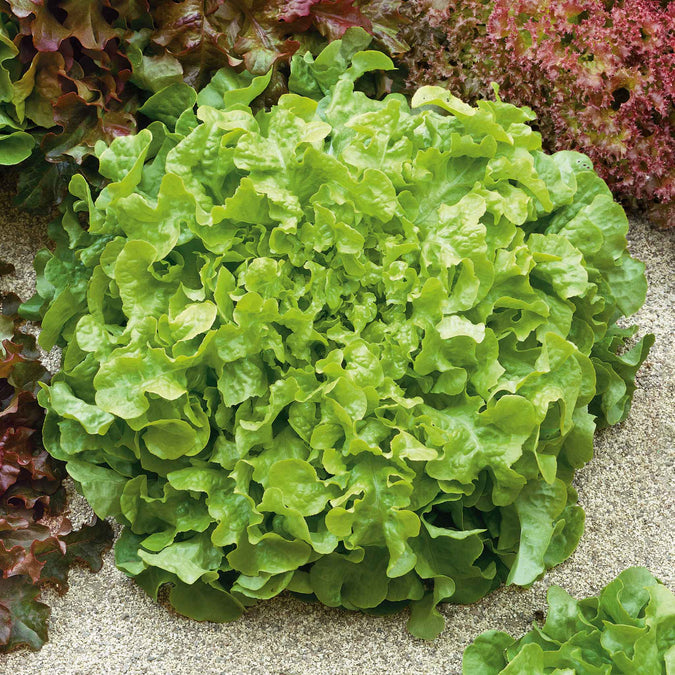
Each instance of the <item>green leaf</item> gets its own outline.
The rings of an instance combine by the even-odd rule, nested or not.
[[[98,434],[103,435],[107,432],[114,420],[113,416],[102,411],[94,405],[89,404],[73,395],[72,391],[66,383],[61,381],[55,381],[48,390],[49,402],[55,413],[65,419],[70,419],[79,422],[89,434]]]
[[[244,609],[240,602],[215,582],[207,584],[200,582],[189,584],[175,582],[170,592],[169,598],[172,605],[179,613],[199,621],[223,622],[232,621],[240,617]]]
[[[506,649],[514,643],[512,636],[502,632],[491,630],[479,635],[464,651],[462,662],[462,675],[499,675],[507,664]]]
[[[200,91],[196,99],[199,106],[210,106],[217,109],[225,110],[238,105],[248,105],[268,87],[272,74],[272,69],[264,75],[254,76],[246,71],[239,73],[229,68],[222,68],[214,75],[209,84]]]
[[[150,553],[139,549],[139,556],[147,565],[165,570],[174,574],[187,585],[193,584],[201,578],[212,580],[218,576],[211,573],[219,567],[222,557],[222,553],[219,549],[212,546],[208,533],[202,533],[180,542],[175,542],[156,553]]]
[[[97,516],[104,518],[111,516],[115,517],[121,515],[120,500],[127,478],[119,475],[115,471],[80,460],[70,460],[67,465],[68,474],[81,486],[82,490]]]
[[[521,539],[519,550],[510,572],[508,582],[527,586],[546,570],[544,559],[554,533],[556,520],[563,510],[567,500],[567,490],[562,480],[556,480],[551,484],[540,482],[531,482],[523,488],[514,505],[520,521]]]
[[[176,122],[183,112],[192,108],[197,100],[197,95],[193,88],[181,82],[175,82],[154,93],[138,110],[151,120],[155,120],[165,123],[172,131],[175,127]]]
[[[15,165],[20,163],[31,156],[35,142],[34,138],[28,133],[21,131],[16,131],[8,134],[0,134],[0,164],[5,165]]]

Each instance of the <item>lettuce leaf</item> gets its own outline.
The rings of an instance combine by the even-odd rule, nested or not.
[[[503,582],[528,585],[574,551],[584,526],[571,478],[591,457],[595,425],[614,423],[628,414],[635,370],[645,357],[651,336],[625,355],[621,347],[634,333],[614,323],[643,304],[646,288],[642,266],[626,253],[627,218],[584,156],[570,152],[544,155],[529,110],[484,100],[473,108],[439,87],[423,88],[409,101],[397,94],[374,100],[355,87],[365,73],[393,68],[386,55],[368,50],[366,32],[353,28],[318,56],[294,55],[289,92],[272,109],[253,112],[250,105],[271,79],[221,70],[195,99],[177,96],[187,109],[155,107],[156,120],[141,133],[96,146],[101,172],[110,182],[97,195],[76,175],[61,220],[52,226],[57,249],[39,255],[38,295],[27,309],[43,318],[42,347],[63,346],[63,367],[38,398],[47,411],[44,444],[66,467],[100,518],[115,517],[124,527],[116,563],[155,597],[161,585],[172,584],[175,607],[198,619],[231,620],[257,599],[269,599],[286,589],[332,606],[381,612],[410,605],[409,629],[417,636],[432,638],[443,629],[440,602],[472,603]],[[208,603],[198,607],[190,598],[191,585]]]
[[[646,568],[633,567],[625,570],[601,591],[599,596],[576,601],[562,588],[553,585],[548,591],[548,615],[542,628],[536,625],[518,641],[500,631],[489,631],[479,636],[463,653],[463,675],[494,675],[512,673],[655,673],[670,672],[675,654],[673,635],[675,628],[675,597],[671,591],[651,575]]]

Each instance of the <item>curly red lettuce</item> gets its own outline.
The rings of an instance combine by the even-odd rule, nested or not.
[[[589,0],[532,2],[527,0],[473,0],[443,3],[442,9],[427,0],[412,0],[404,9],[412,23],[402,31],[412,47],[403,57],[409,71],[409,87],[441,82],[462,98],[473,100],[491,95],[491,82],[498,82],[502,97],[517,105],[529,105],[537,114],[539,127],[548,150],[575,149],[586,153],[617,196],[630,203],[637,200],[651,205],[651,215],[665,224],[675,224],[675,14],[671,3],[654,0],[613,1]]]

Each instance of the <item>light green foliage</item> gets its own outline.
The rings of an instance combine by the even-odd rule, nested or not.
[[[162,583],[173,583],[178,610],[202,619],[231,619],[256,598],[270,598],[286,588],[334,606],[383,612],[412,604],[411,632],[431,639],[443,628],[438,602],[473,602],[504,581],[526,585],[572,554],[584,526],[571,481],[574,471],[590,459],[595,423],[613,423],[627,416],[636,370],[647,352],[649,338],[621,357],[622,344],[634,331],[614,328],[617,319],[638,309],[646,295],[643,268],[626,253],[626,218],[584,156],[569,152],[546,156],[528,124],[532,113],[497,101],[470,108],[438,88],[423,88],[411,102],[396,94],[374,101],[355,89],[355,81],[370,69],[392,67],[382,54],[363,50],[368,43],[358,31],[329,46],[330,57],[295,56],[289,92],[270,110],[253,114],[249,105],[268,81],[223,71],[199,94],[198,105],[169,120],[184,92],[145,131],[98,148],[101,172],[111,181],[94,200],[82,178],[72,180],[74,198],[54,232],[56,252],[39,256],[39,295],[28,309],[43,316],[42,345],[64,345],[63,368],[39,398],[48,411],[44,437],[51,454],[63,460],[100,516],[114,515],[126,527],[117,548],[117,563],[155,596]],[[89,231],[81,229],[75,212],[88,215]],[[194,596],[183,586],[198,582]],[[222,599],[204,604],[210,592]]]
[[[599,596],[576,601],[561,588],[553,585],[548,592],[548,615],[543,627],[536,626],[517,641],[504,632],[489,631],[482,634],[466,649],[463,659],[463,675],[549,675],[615,675],[654,675],[670,673],[675,665],[675,595],[644,568],[628,568],[603,589]]]
[[[0,21],[0,165],[13,165],[21,162],[31,155],[34,144],[34,140],[32,136],[24,131],[26,126],[24,122],[25,112],[25,101],[32,87],[31,73],[27,73],[23,78],[19,79],[16,73],[18,50],[8,35],[4,25]]]

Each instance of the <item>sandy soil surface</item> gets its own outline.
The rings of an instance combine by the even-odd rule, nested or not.
[[[629,565],[644,565],[673,589],[674,585],[675,499],[675,452],[675,316],[673,312],[675,256],[675,233],[656,232],[642,219],[631,220],[631,252],[646,263],[650,289],[645,306],[634,318],[642,333],[655,332],[657,341],[640,374],[632,411],[625,423],[597,435],[595,459],[577,475],[576,484],[586,515],[586,532],[574,556],[527,590],[505,587],[473,606],[446,606],[447,630],[432,644],[412,638],[405,630],[406,614],[381,619],[303,603],[287,596],[257,605],[235,624],[206,624],[184,619],[150,600],[143,591],[116,569],[110,553],[100,574],[77,569],[71,573],[70,591],[62,597],[48,591],[44,598],[52,608],[49,643],[38,653],[22,650],[0,658],[0,672],[16,675],[60,674],[232,675],[236,674],[281,675],[460,673],[463,648],[481,632],[491,628],[522,634],[545,605],[546,588],[557,583],[577,597],[596,593],[617,574]],[[0,281],[0,290],[12,289],[28,299],[35,283],[31,265],[33,253],[47,243],[45,220],[17,213],[4,190],[0,192],[0,257],[15,263],[17,275]],[[71,500],[72,518],[77,524],[91,515],[84,500],[75,494]],[[55,368],[58,356],[53,353],[50,363]]]

